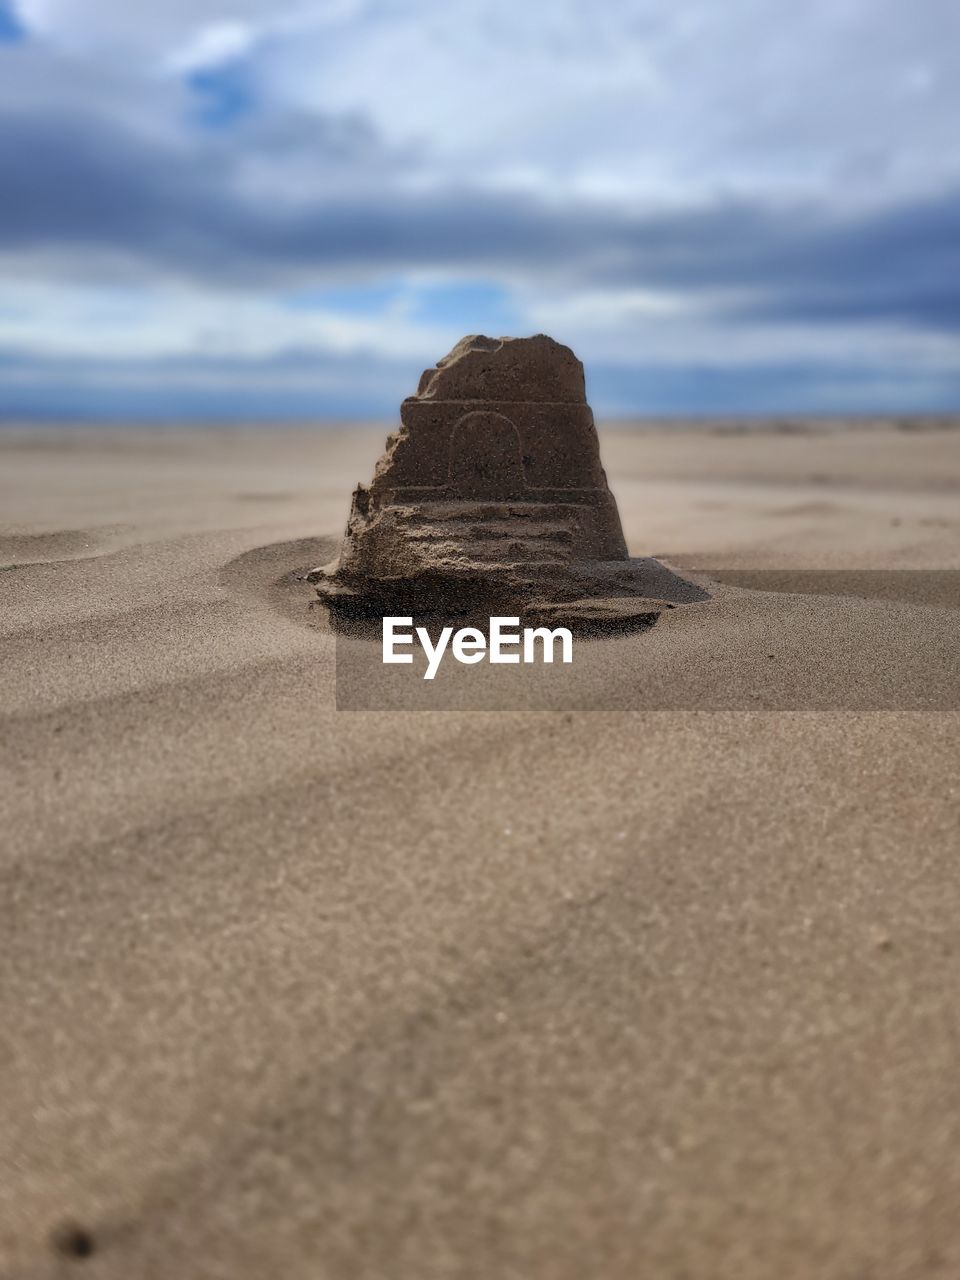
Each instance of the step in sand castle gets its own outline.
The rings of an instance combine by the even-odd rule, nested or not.
[[[702,592],[677,578],[655,560],[629,559],[616,506],[601,465],[597,433],[586,397],[583,366],[571,350],[543,334],[525,339],[467,336],[421,377],[417,393],[402,402],[400,429],[389,438],[370,485],[357,486],[339,559],[309,575],[320,595],[334,610],[374,612],[510,609],[525,616],[594,622],[639,620],[670,604],[704,597]]]

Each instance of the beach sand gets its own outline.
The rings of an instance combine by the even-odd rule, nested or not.
[[[385,429],[6,429],[0,446],[0,1277],[23,1280],[79,1275],[112,1280],[637,1280],[883,1280],[960,1276],[960,781],[957,768],[960,721],[960,426],[952,423],[838,423],[617,426],[601,431],[603,457],[633,555],[655,555],[710,589],[710,601],[673,610],[648,632],[595,641],[574,709],[487,712],[337,711],[334,638],[297,574],[334,554],[355,482],[369,479]]]

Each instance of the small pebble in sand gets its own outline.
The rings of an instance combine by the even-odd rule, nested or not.
[[[67,1221],[60,1224],[51,1234],[51,1244],[54,1250],[61,1256],[80,1259],[90,1257],[95,1252],[95,1243],[91,1232],[76,1222]]]

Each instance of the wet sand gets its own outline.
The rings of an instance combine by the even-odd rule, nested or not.
[[[710,586],[710,603],[677,610],[646,633],[597,642],[578,708],[536,712],[336,711],[334,641],[295,573],[333,554],[355,481],[369,477],[384,429],[0,431],[0,1277],[357,1280],[660,1278],[852,1280],[960,1276],[960,941],[958,728],[960,646],[954,572],[960,570],[960,429],[809,423],[803,430],[608,429],[600,441],[632,554],[655,555]],[[748,707],[762,668],[772,695]],[[857,704],[849,688],[866,671],[868,696]]]

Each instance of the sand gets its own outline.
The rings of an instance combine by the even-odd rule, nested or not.
[[[960,1276],[960,896],[959,667],[960,429],[836,423],[737,431],[696,426],[603,430],[602,452],[631,548],[712,585],[708,604],[674,612],[646,633],[595,642],[575,710],[338,712],[334,640],[294,573],[333,554],[355,481],[369,477],[384,430],[7,429],[0,437],[0,1276],[28,1280],[77,1274],[109,1280],[434,1280],[620,1280],[874,1280]]]

